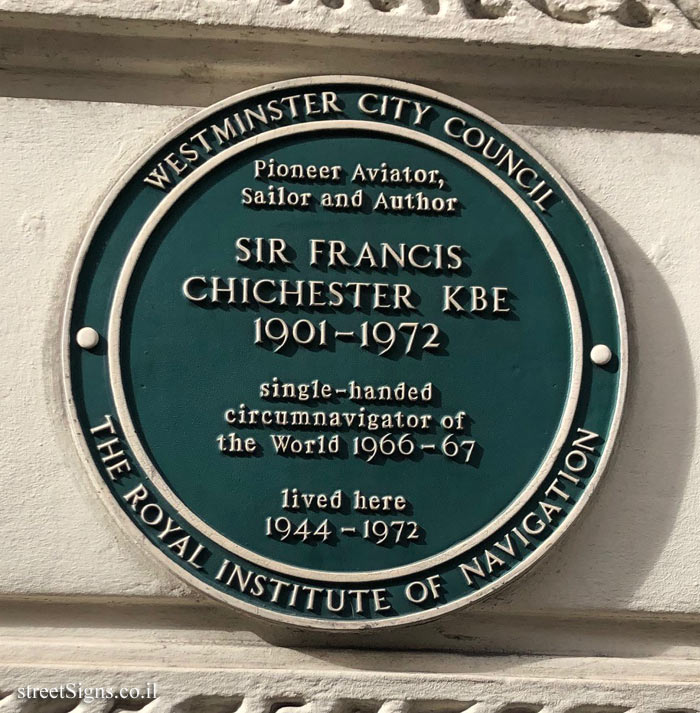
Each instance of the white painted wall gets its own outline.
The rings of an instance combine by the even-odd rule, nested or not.
[[[519,126],[515,129],[548,157],[578,191],[602,230],[619,271],[629,312],[632,360],[630,394],[617,451],[596,501],[551,558],[492,604],[522,610],[631,610],[700,613],[700,562],[693,555],[700,541],[700,443],[696,443],[696,384],[700,376],[700,240],[699,184],[700,138],[686,135]],[[187,591],[127,540],[95,500],[68,433],[63,412],[58,354],[58,328],[70,265],[98,203],[132,161],[193,109],[121,104],[8,99],[2,105],[6,163],[0,179],[0,210],[5,238],[1,265],[4,309],[1,386],[4,435],[0,448],[5,503],[13,503],[4,516],[0,558],[4,570],[0,591],[14,594],[187,595]]]
[[[293,7],[249,0],[225,4],[37,2],[34,15],[24,15],[25,3],[1,1],[0,34],[6,65],[0,75],[2,158],[0,174],[0,426],[0,599],[0,689],[9,690],[31,677],[49,681],[72,674],[124,681],[125,671],[159,678],[171,687],[162,704],[169,710],[184,696],[219,694],[232,711],[246,696],[246,706],[265,713],[264,699],[314,701],[309,713],[331,713],[347,698],[361,711],[395,699],[417,699],[421,710],[460,711],[479,700],[479,713],[496,713],[514,701],[558,711],[591,705],[595,713],[610,713],[610,706],[647,712],[673,706],[696,711],[700,693],[700,455],[697,421],[700,371],[700,64],[690,2],[656,2],[652,27],[630,29],[599,10],[619,3],[582,3],[599,13],[576,34],[576,23],[538,25],[524,0],[496,26],[449,22],[461,6],[451,1],[431,20],[417,3],[405,3],[396,16],[350,1],[341,15],[306,0]],[[548,158],[578,191],[603,234],[618,271],[628,311],[631,360],[629,395],[617,450],[593,502],[555,550],[530,573],[490,600],[419,629],[340,639],[264,626],[201,599],[128,540],[98,501],[71,440],[62,401],[59,332],[71,264],[98,204],[130,163],[199,105],[280,75],[370,70],[443,89],[505,121]],[[303,30],[341,31],[349,33],[336,41]],[[29,711],[14,699],[0,699],[0,709]],[[423,51],[408,36],[433,38]],[[405,653],[369,653],[386,646]],[[407,711],[406,702],[382,709]]]

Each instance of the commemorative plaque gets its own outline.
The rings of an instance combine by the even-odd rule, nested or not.
[[[117,519],[186,580],[217,599],[276,621],[341,631],[422,621],[481,598],[516,577],[548,550],[590,497],[610,454],[625,390],[626,360],[624,313],[613,268],[599,234],[575,195],[543,158],[510,131],[468,105],[423,88],[383,79],[339,76],[309,78],[260,87],[212,106],[171,132],[127,173],[102,206],[85,240],[71,283],[64,330],[66,392],[74,434],[99,490]]]

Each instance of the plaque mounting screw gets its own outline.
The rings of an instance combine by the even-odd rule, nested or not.
[[[613,355],[611,350],[606,344],[598,344],[591,349],[590,356],[593,363],[600,366],[608,364],[612,358]]]
[[[97,331],[91,327],[83,327],[76,333],[76,342],[82,349],[90,350],[97,346],[100,337]]]

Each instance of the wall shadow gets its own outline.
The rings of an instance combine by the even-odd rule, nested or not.
[[[300,633],[278,627],[254,627],[255,632],[271,643],[284,646],[394,648],[456,648],[466,652],[474,645],[473,624],[482,616],[519,614],[536,618],[548,611],[557,617],[578,616],[609,617],[611,613],[638,608],[639,591],[652,576],[661,579],[662,570],[655,571],[676,523],[688,478],[696,435],[696,399],[692,360],[684,323],[666,278],[632,238],[612,217],[591,201],[585,202],[602,232],[619,276],[627,312],[630,358],[627,399],[615,450],[591,502],[550,553],[526,574],[486,601],[428,623],[402,630],[346,634]],[[662,652],[672,643],[660,638],[655,652],[653,642],[639,649],[639,657]],[[657,586],[655,607],[664,607],[664,586],[662,580]],[[311,654],[332,662],[341,652],[330,650]],[[580,646],[580,637],[571,636],[572,651]]]

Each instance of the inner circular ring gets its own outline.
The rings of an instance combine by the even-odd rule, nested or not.
[[[572,424],[580,390],[583,362],[582,326],[574,289],[564,262],[547,230],[534,212],[514,190],[472,157],[441,141],[414,130],[366,121],[342,120],[279,128],[242,142],[221,152],[180,182],[157,207],[141,229],[128,253],[118,279],[110,312],[108,330],[108,367],[115,408],[124,434],[135,458],[152,483],[188,523],[213,541],[246,560],[280,573],[330,582],[362,582],[394,578],[415,573],[453,558],[492,534],[524,504],[546,476],[560,452]],[[567,399],[557,432],[537,472],[528,485],[500,514],[478,532],[437,554],[400,567],[362,572],[346,572],[317,570],[290,565],[259,555],[231,540],[212,528],[187,507],[169,486],[149,457],[136,431],[127,404],[121,371],[120,352],[121,321],[125,298],[133,272],[146,243],[159,223],[179,198],[205,175],[233,156],[264,143],[294,134],[305,134],[321,131],[347,130],[382,133],[421,143],[457,159],[491,183],[514,204],[539,237],[558,275],[566,301],[571,329],[572,363]]]

